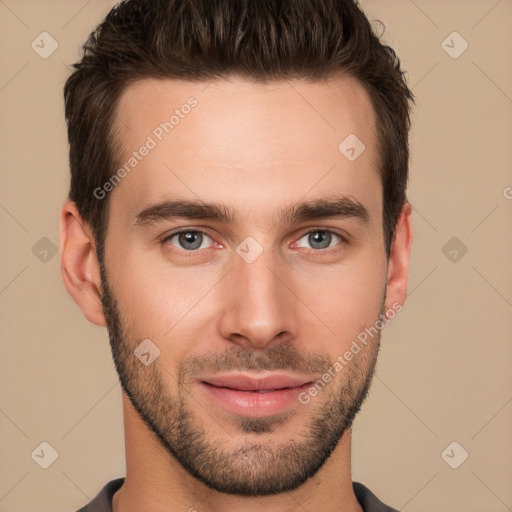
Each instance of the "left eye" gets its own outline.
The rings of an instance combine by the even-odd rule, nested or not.
[[[320,250],[325,249],[331,247],[331,242],[338,240],[338,242],[343,241],[341,236],[331,231],[327,230],[315,230],[305,234],[299,241],[298,244],[299,248],[304,246],[299,244],[301,240],[306,239],[312,249],[316,249]]]
[[[189,230],[176,233],[173,235],[169,236],[166,240],[170,242],[170,244],[183,250],[192,251],[198,249],[202,249],[207,247],[209,245],[205,242],[208,240],[213,241],[206,233],[199,231]]]

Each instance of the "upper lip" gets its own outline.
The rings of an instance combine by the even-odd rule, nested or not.
[[[296,376],[275,373],[260,377],[253,377],[246,374],[239,374],[218,375],[202,379],[203,382],[219,387],[225,387],[233,389],[245,391],[266,390],[270,390],[297,387],[301,386],[312,381],[312,378],[304,378]]]

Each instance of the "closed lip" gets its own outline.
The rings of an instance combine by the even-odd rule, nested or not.
[[[214,386],[227,388],[242,391],[260,391],[277,390],[287,388],[296,388],[310,383],[314,380],[308,377],[304,378],[302,377],[284,374],[277,374],[275,373],[257,377],[239,373],[237,374],[218,375],[202,379],[201,382]]]

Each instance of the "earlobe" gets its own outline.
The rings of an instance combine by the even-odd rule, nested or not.
[[[94,237],[90,228],[80,215],[74,202],[66,201],[61,210],[60,223],[60,252],[61,272],[64,284],[69,293],[80,308],[88,320],[99,326],[106,326],[101,299],[101,282],[99,265],[96,254]]]
[[[393,304],[404,305],[407,295],[407,287],[410,255],[413,241],[411,218],[412,207],[410,203],[406,202],[402,210],[396,225],[388,263],[386,302],[386,310],[393,308]]]

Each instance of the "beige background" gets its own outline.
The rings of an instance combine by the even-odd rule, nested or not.
[[[512,510],[512,264],[512,169],[512,1],[368,0],[363,3],[371,18],[379,18],[386,26],[385,38],[397,49],[418,102],[413,118],[411,175],[409,197],[413,205],[415,235],[408,301],[403,311],[384,333],[381,358],[371,395],[354,426],[354,479],[364,482],[383,500],[406,512],[478,511],[501,512]],[[82,42],[115,2],[95,0],[0,0],[2,59],[0,74],[2,186],[0,193],[0,225],[3,234],[0,297],[2,327],[0,423],[1,436],[0,511],[71,512],[88,502],[108,480],[124,475],[124,447],[120,388],[111,358],[106,331],[88,323],[65,290],[60,279],[58,255],[52,255],[50,242],[58,243],[58,212],[68,190],[67,144],[63,111],[62,87]],[[48,59],[42,59],[30,46],[42,31],[48,31],[60,46]],[[452,469],[440,455],[451,442],[457,441],[470,455],[458,469]],[[30,455],[45,440],[58,452],[58,459],[47,469],[40,468]],[[470,46],[457,60],[447,54],[440,43],[456,30]],[[443,247],[454,236],[469,249],[456,263],[443,254]],[[462,451],[447,452],[456,463]],[[462,40],[447,43],[458,51]],[[40,261],[45,248],[47,261]]]

